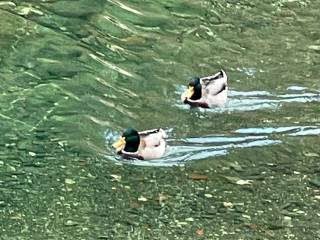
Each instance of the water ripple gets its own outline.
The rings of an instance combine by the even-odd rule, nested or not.
[[[296,92],[299,89],[303,92],[299,93],[298,92],[294,93],[286,93],[277,95],[264,91],[243,92],[231,91],[229,93],[229,100],[227,105],[226,110],[233,111],[250,111],[262,109],[272,108],[276,108],[280,107],[284,103],[295,103],[320,102],[320,94],[312,92],[304,92],[306,89],[304,88],[294,88]]]
[[[132,7],[127,6],[129,5],[124,5],[126,4],[119,2],[121,1],[112,0],[108,0],[108,2],[110,2],[116,5],[125,10],[138,15],[143,15],[143,13],[137,10],[132,8]]]
[[[90,52],[89,56],[98,62],[109,68],[118,72],[129,77],[134,77],[134,74],[130,73],[130,72],[119,67],[105,60],[104,60],[97,56],[91,53]]]
[[[240,112],[260,110],[267,109],[275,109],[281,107],[281,104],[286,103],[299,103],[316,102],[320,102],[320,93],[316,92],[305,92],[309,89],[302,87],[298,87],[297,86],[286,89],[290,91],[294,91],[294,93],[289,92],[289,93],[278,94],[274,94],[267,91],[247,91],[249,92],[242,91],[230,90],[228,94],[228,100],[227,105],[223,108],[219,107],[207,110],[213,112],[219,112],[223,111]],[[175,93],[180,96],[186,87],[184,86],[179,86]],[[179,102],[177,105],[180,108],[187,109],[189,108]]]
[[[168,146],[166,155],[161,159],[148,161],[134,160],[127,160],[117,156],[111,155],[106,155],[106,158],[115,161],[119,164],[132,164],[142,166],[166,166],[183,165],[191,161],[207,159],[229,154],[236,149],[240,149],[260,147],[264,147],[282,143],[284,140],[277,139],[275,134],[279,134],[287,136],[305,136],[320,135],[320,127],[316,126],[286,126],[282,127],[277,127],[243,128],[235,130],[233,134],[239,134],[235,136],[219,135],[200,137],[194,137],[183,139],[168,138]],[[116,140],[119,133],[109,131],[105,133],[106,144],[109,145]]]
[[[299,135],[306,132],[310,133],[313,132],[317,133],[319,131],[319,127],[315,126],[290,126],[288,127],[277,127],[253,128],[249,128],[239,129],[235,131],[235,133],[248,134],[262,134],[285,133],[292,136]],[[315,135],[317,134],[313,134],[311,135]]]

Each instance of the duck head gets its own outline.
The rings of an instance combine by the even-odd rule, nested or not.
[[[120,139],[112,145],[116,150],[117,152],[121,152],[123,150],[127,152],[135,152],[137,151],[140,144],[140,137],[138,133],[135,129],[129,128],[124,131]]]
[[[202,96],[202,87],[200,82],[200,78],[198,77],[193,77],[189,83],[188,86],[188,88],[183,95],[183,100],[187,99],[196,100],[200,99]]]

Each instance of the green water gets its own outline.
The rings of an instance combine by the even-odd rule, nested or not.
[[[320,31],[320,2],[307,0],[219,1],[122,1],[112,0],[70,1],[48,0],[0,1],[0,239],[280,239],[320,239],[320,109]],[[115,156],[111,144],[127,126],[141,130],[162,127],[169,132],[167,155],[162,159],[148,162],[122,160]],[[189,109],[180,102],[180,96],[190,76],[205,76],[217,72],[221,67],[228,73],[230,90],[228,104],[224,109],[201,110]]]

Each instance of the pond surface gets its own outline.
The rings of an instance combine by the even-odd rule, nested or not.
[[[200,1],[180,0],[148,1],[86,0],[68,1],[64,0],[22,1],[0,1],[0,224],[0,239],[316,239],[320,238],[320,70],[320,1],[298,0],[229,1],[204,0]],[[168,133],[168,151],[163,159],[151,161],[126,161],[115,156],[111,144],[127,126],[142,130],[163,127]],[[210,75],[223,68],[229,76],[229,98],[227,107],[207,110],[190,109],[179,101],[189,77]]]

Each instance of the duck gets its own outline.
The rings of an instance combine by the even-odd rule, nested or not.
[[[167,136],[166,132],[161,128],[149,130],[142,131],[138,132],[138,131],[132,128],[127,128],[122,134],[119,140],[112,145],[116,149],[116,153],[121,156],[128,159],[134,159],[147,160],[158,159],[162,157],[165,153],[167,144],[165,140]]]
[[[188,104],[192,107],[210,108],[217,107],[222,107],[226,105],[227,99],[228,86],[227,83],[228,78],[226,72],[221,69],[220,71],[213,75],[206,77],[193,77],[188,85],[188,89],[181,95],[181,99],[184,104]]]

